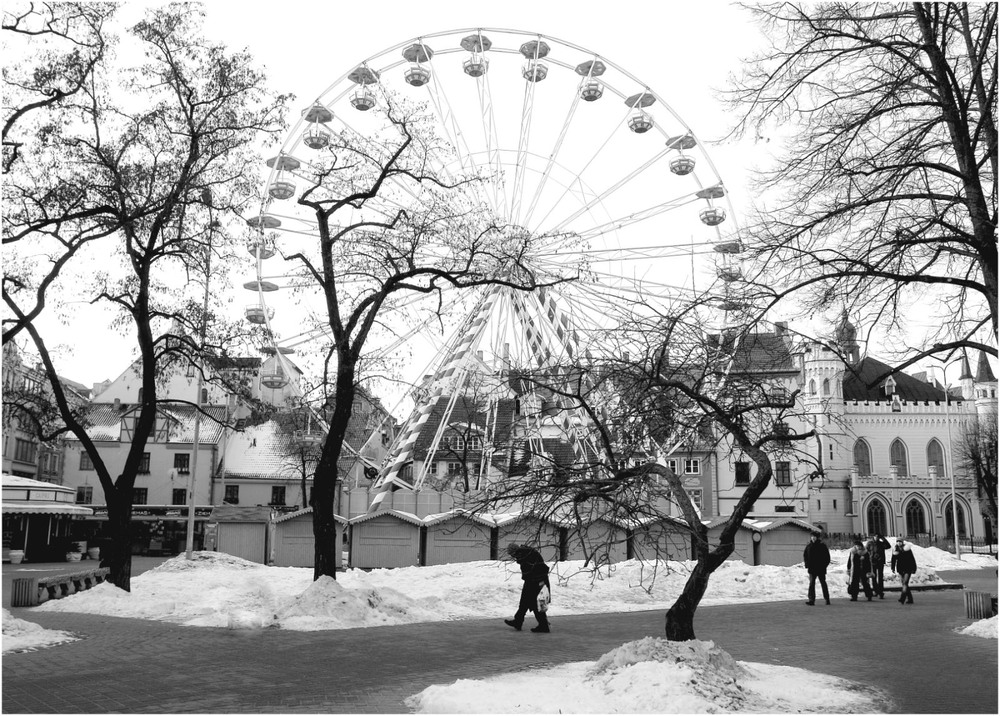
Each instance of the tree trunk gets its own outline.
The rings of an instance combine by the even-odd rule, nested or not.
[[[114,499],[108,499],[108,513],[110,538],[102,547],[102,555],[101,566],[110,568],[109,581],[122,590],[130,591],[131,568],[132,564],[132,540],[130,526],[130,517],[131,507],[118,505]]]
[[[698,560],[687,581],[682,592],[675,602],[666,613],[665,636],[669,641],[683,641],[692,640],[696,638],[693,626],[695,612],[707,588],[711,571],[706,562],[706,558]]]

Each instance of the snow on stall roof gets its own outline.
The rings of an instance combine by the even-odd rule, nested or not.
[[[422,519],[415,514],[405,511],[391,509],[387,510],[380,510],[376,512],[368,514],[360,515],[349,520],[349,523],[353,526],[383,516],[390,516],[411,524],[418,526],[424,525]]]

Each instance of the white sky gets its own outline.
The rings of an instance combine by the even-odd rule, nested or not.
[[[181,555],[133,579],[130,594],[107,584],[35,608],[41,611],[77,612],[166,621],[183,625],[240,629],[276,628],[311,631],[447,620],[509,617],[517,604],[521,582],[516,565],[491,561],[374,571],[346,570],[336,579],[312,580],[312,569],[266,567],[222,554],[199,551],[190,563]],[[431,713],[533,712],[603,713],[740,711],[769,713],[805,711],[835,713],[877,711],[868,691],[853,689],[844,681],[798,669],[732,661],[724,652],[708,663],[712,642],[670,643],[649,637],[617,648],[597,662],[578,662],[548,669],[497,675],[493,679],[429,686],[410,705]],[[634,560],[617,564],[613,572],[593,581],[580,562],[560,562],[552,568],[553,601],[550,610],[554,631],[562,615],[666,609],[681,591],[692,563],[661,563],[649,593],[638,585],[648,584],[652,566]],[[712,576],[703,606],[803,599],[809,580],[803,567],[750,566],[730,560]],[[919,570],[911,584],[943,582],[935,570],[982,568],[994,570],[997,562],[988,555],[964,555],[961,561],[943,550],[913,546]],[[4,609],[3,652],[64,643],[73,635],[39,629],[37,624],[14,618]],[[968,624],[962,631],[972,637],[997,638],[996,617]],[[831,590],[844,583],[846,550],[832,550]],[[742,708],[732,708],[734,698],[749,698]],[[677,649],[685,652],[684,665],[675,664]],[[887,586],[899,582],[892,573],[886,575]],[[697,677],[697,690],[688,685]],[[530,614],[524,628],[534,624]]]
[[[206,33],[211,39],[224,41],[233,49],[248,47],[267,72],[273,91],[296,95],[289,112],[290,121],[338,79],[366,59],[400,43],[425,35],[460,29],[493,28],[533,31],[592,51],[623,68],[660,95],[692,127],[703,142],[721,138],[736,120],[724,111],[714,94],[725,87],[728,76],[739,69],[741,60],[767,44],[742,8],[716,0],[693,3],[641,1],[617,5],[605,2],[549,3],[519,0],[492,3],[448,2],[417,3],[388,0],[376,3],[336,3],[317,0],[290,0],[283,3],[207,1]],[[135,356],[134,337],[108,330],[108,314],[77,303],[59,331],[58,368],[62,375],[87,385],[118,376]],[[767,161],[768,147],[748,143],[710,146],[709,152],[726,185],[737,214],[732,220],[739,222],[740,207],[746,205],[748,168]],[[125,3],[124,19],[137,20],[145,3],[135,0]],[[251,302],[238,286],[232,299],[236,310]],[[279,309],[285,335],[289,334],[289,312]],[[245,279],[233,278],[236,283],[254,278],[252,265],[248,260]]]
[[[562,3],[514,2],[492,3],[433,2],[420,5],[392,0],[377,3],[331,3],[308,0],[274,3],[208,0],[206,34],[235,48],[248,47],[266,69],[273,90],[297,95],[289,114],[291,120],[335,81],[364,60],[402,42],[427,34],[459,29],[494,28],[533,31],[590,50],[615,63],[657,92],[705,141],[721,137],[732,123],[712,94],[725,85],[727,75],[763,40],[742,9],[720,2],[658,4],[649,1],[620,6],[594,2]],[[62,375],[87,385],[119,375],[135,354],[133,337],[107,331],[107,314],[77,303],[70,319],[58,331],[63,343],[58,364]],[[733,146],[711,147],[710,153],[737,206],[744,198],[747,154]],[[138,19],[145,2],[126,2],[123,19]],[[238,287],[235,305],[249,303]],[[252,278],[252,264],[247,263],[247,280]]]

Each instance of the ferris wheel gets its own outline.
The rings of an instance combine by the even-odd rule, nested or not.
[[[474,199],[489,211],[512,237],[536,241],[532,267],[541,275],[575,277],[533,295],[490,288],[474,294],[457,290],[432,305],[419,295],[392,305],[397,326],[372,339],[373,350],[383,357],[406,350],[406,357],[395,364],[404,395],[416,403],[435,392],[417,389],[445,375],[453,382],[476,360],[489,365],[542,365],[541,355],[590,351],[621,316],[651,306],[698,301],[714,307],[720,320],[741,307],[734,293],[739,280],[741,243],[733,237],[733,212],[726,187],[696,132],[656,90],[600,54],[546,35],[507,29],[474,28],[429,34],[403,42],[352,65],[304,108],[277,155],[268,160],[266,194],[260,213],[247,221],[255,230],[248,247],[255,260],[255,279],[244,285],[253,295],[245,309],[248,321],[264,326],[274,367],[260,377],[264,390],[284,390],[297,360],[330,339],[324,314],[310,302],[310,283],[280,259],[305,252],[318,240],[315,214],[297,202],[305,191],[323,191],[321,165],[336,135],[384,148],[387,108],[399,99],[421,104],[441,139],[431,158],[441,177],[481,176]],[[373,210],[387,216],[420,197],[408,189],[393,192]],[[452,320],[452,335],[441,337],[442,316]],[[438,380],[437,395],[445,395],[451,386]]]

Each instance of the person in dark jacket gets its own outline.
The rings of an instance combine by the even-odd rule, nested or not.
[[[806,545],[803,555],[803,561],[809,575],[808,595],[806,605],[815,605],[815,583],[818,578],[826,604],[830,606],[830,600],[826,577],[826,572],[831,560],[829,549],[818,534],[813,533],[810,538],[810,542]]]
[[[909,584],[910,578],[916,571],[916,562],[911,545],[906,543],[902,537],[898,538],[891,557],[891,571],[899,573],[902,588],[899,602],[913,604],[913,599]]]
[[[507,547],[507,552],[519,565],[523,582],[518,609],[513,618],[505,620],[506,624],[520,631],[527,612],[532,611],[539,624],[530,631],[538,633],[550,633],[550,628],[546,613],[538,610],[538,596],[543,587],[551,590],[548,577],[549,569],[538,551],[531,546],[512,544]]]
[[[862,587],[868,601],[872,600],[872,590],[870,581],[871,563],[869,556],[860,539],[856,539],[852,548],[849,552],[847,566],[848,575],[850,579],[848,590],[852,601],[857,601],[859,592]]]
[[[892,548],[890,544],[880,533],[876,532],[868,542],[866,546],[871,563],[872,583],[873,592],[878,595],[879,599],[884,599],[884,567],[886,563],[886,550]]]

